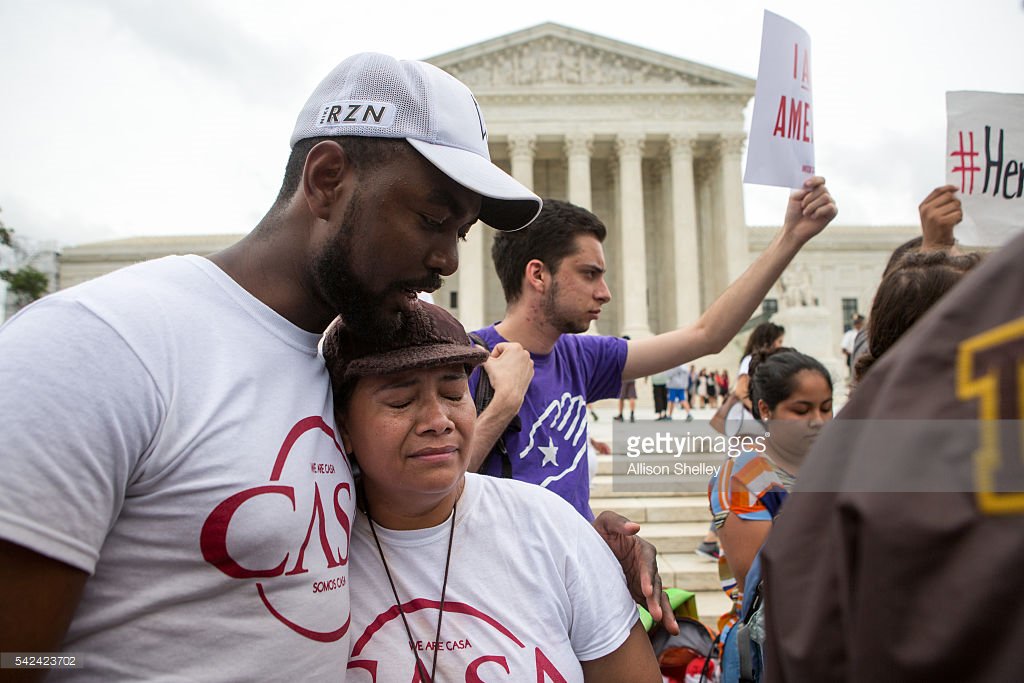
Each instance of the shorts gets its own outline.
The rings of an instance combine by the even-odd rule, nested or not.
[[[635,386],[635,380],[622,382],[618,398],[621,399],[636,399],[637,397]]]
[[[669,388],[668,391],[668,403],[683,402],[687,402],[687,394],[685,389]]]

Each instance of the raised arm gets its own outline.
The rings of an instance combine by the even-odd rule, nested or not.
[[[533,377],[533,362],[529,353],[518,343],[504,342],[496,345],[491,352],[491,357],[483,364],[481,372],[487,372],[495,394],[484,411],[478,415],[475,426],[468,471],[475,472],[480,469],[495,443],[521,408],[524,397]]]
[[[623,376],[626,380],[652,374],[706,355],[719,352],[739,331],[760,304],[772,286],[803,245],[822,230],[837,214],[838,210],[821,177],[814,177],[806,181],[803,188],[792,193],[789,199],[783,226],[770,245],[735,282],[731,284],[693,324],[646,339],[630,341]]]

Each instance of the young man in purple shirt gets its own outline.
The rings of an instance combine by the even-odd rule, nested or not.
[[[577,334],[586,331],[612,297],[604,278],[606,268],[602,244],[607,230],[598,218],[585,209],[558,200],[546,200],[540,215],[529,228],[495,236],[492,255],[508,304],[504,320],[476,332],[492,350],[492,357],[476,373],[487,371],[495,397],[478,417],[470,469],[499,476],[510,471],[512,478],[539,484],[561,495],[589,520],[594,519],[589,504],[589,479],[587,463],[587,403],[616,396],[622,381],[647,376],[721,350],[739,331],[800,248],[834,218],[838,210],[821,177],[813,177],[790,196],[783,226],[771,244],[735,282],[692,324],[645,339],[626,340],[615,337]],[[508,462],[498,454],[488,457],[499,438],[503,440]],[[521,430],[505,430],[518,413]],[[478,377],[475,373],[469,384],[475,392]]]

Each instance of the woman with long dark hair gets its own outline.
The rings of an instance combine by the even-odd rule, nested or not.
[[[953,254],[947,251],[918,252],[913,251],[904,255],[888,269],[873,300],[867,327],[867,352],[859,356],[854,363],[854,375],[858,383],[874,363],[919,319],[969,271],[981,262],[979,253]]]
[[[741,604],[744,581],[751,562],[770,531],[773,519],[785,495],[798,475],[800,467],[824,423],[832,419],[832,380],[826,368],[814,358],[790,348],[754,352],[751,364],[750,394],[756,417],[764,426],[765,436],[754,439],[754,447],[726,460],[718,474],[709,483],[710,505],[727,568],[735,580],[737,607]]]

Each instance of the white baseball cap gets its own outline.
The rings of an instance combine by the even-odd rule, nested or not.
[[[383,54],[361,53],[345,59],[326,76],[312,93],[299,115],[290,142],[293,147],[297,141],[312,137],[349,135],[406,139],[423,156],[451,179],[482,196],[480,219],[498,230],[515,230],[527,226],[539,213],[543,204],[539,197],[490,161],[486,127],[478,105],[470,90],[459,80],[437,67],[421,61],[399,60]]]

